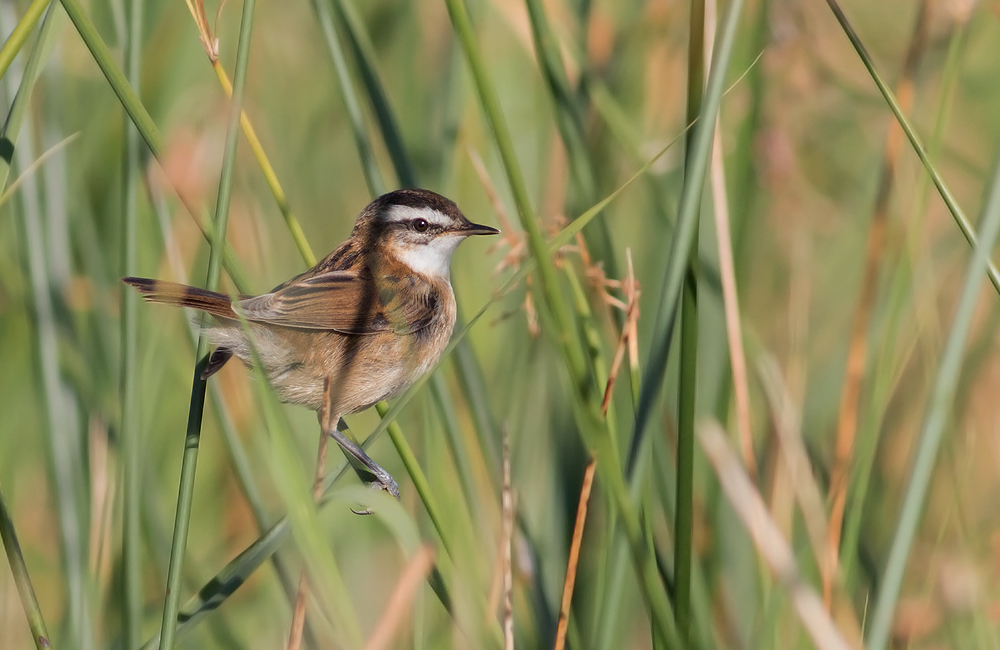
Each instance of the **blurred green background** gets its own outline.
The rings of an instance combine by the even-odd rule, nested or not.
[[[574,519],[589,452],[561,340],[584,341],[598,404],[625,316],[590,281],[597,270],[622,281],[629,250],[641,288],[637,368],[624,361],[608,419],[623,464],[633,427],[639,378],[650,365],[666,379],[647,426],[647,473],[632,496],[662,592],[677,607],[674,561],[679,342],[661,369],[647,355],[663,331],[657,325],[685,179],[684,136],[585,227],[586,259],[578,241],[556,254],[557,294],[572,313],[572,330],[561,329],[535,274],[497,293],[529,257],[513,191],[445,2],[260,2],[255,13],[243,105],[313,251],[321,257],[349,235],[355,217],[377,192],[404,184],[369,92],[366,60],[383,87],[418,184],[453,198],[471,220],[504,229],[503,241],[475,239],[458,248],[451,278],[464,322],[493,304],[397,417],[443,517],[435,523],[390,438],[381,436],[368,452],[400,482],[401,508],[372,496],[378,516],[360,517],[349,510],[369,497],[348,474],[315,520],[293,518],[296,534],[219,606],[178,636],[179,648],[272,648],[285,646],[292,606],[278,573],[295,582],[304,559],[320,594],[309,607],[307,647],[361,647],[341,621],[351,619],[364,640],[385,629],[397,648],[499,647],[501,609],[501,430],[509,431],[515,522],[513,538],[513,620],[517,647],[553,648]],[[844,534],[832,594],[832,619],[853,648],[866,640],[905,498],[918,490],[910,480],[920,432],[927,427],[946,342],[956,333],[959,296],[973,254],[839,23],[825,3],[773,0],[742,5],[719,111],[720,179],[706,180],[698,233],[697,420],[719,420],[740,450],[714,213],[726,195],[746,360],[756,487],[792,550],[804,584],[823,596],[823,557],[811,542],[810,518],[827,522],[835,502],[838,438],[856,430],[846,466]],[[55,3],[36,83],[21,83],[37,28],[0,82],[6,113],[19,86],[31,92],[12,165],[0,217],[0,484],[54,648],[128,648],[126,574],[139,583],[138,619],[128,621],[144,642],[159,631],[195,353],[189,314],[160,305],[137,305],[137,350],[123,353],[121,338],[125,177],[138,183],[134,274],[204,285],[210,250],[180,196],[202,217],[215,207],[230,107],[183,2],[142,2],[138,96],[164,137],[158,163],[143,145],[141,163],[125,162],[125,111],[60,3]],[[547,237],[623,185],[686,128],[692,8],[675,1],[552,0],[524,2],[468,2],[489,80],[497,92],[529,199]],[[943,439],[906,561],[900,596],[888,609],[892,647],[1000,648],[997,407],[997,292],[985,282],[969,322],[956,386],[944,402]],[[996,2],[847,2],[843,9],[971,222],[978,224],[1000,138],[1000,24]],[[245,368],[230,363],[215,379],[203,426],[180,599],[184,603],[297,502],[287,495],[310,481],[316,446],[316,417],[302,408],[265,405]],[[700,446],[694,447],[692,647],[813,647],[785,586],[759,557]],[[673,647],[651,631],[651,609],[622,540],[620,513],[601,467],[590,503],[569,624],[568,648]],[[307,269],[246,139],[236,153],[227,239],[257,292]],[[139,572],[123,564],[124,439],[138,440]],[[0,648],[28,648],[33,640],[7,562],[0,569]],[[83,7],[121,69],[130,7],[114,0]],[[242,3],[205,6],[223,68],[233,77]],[[793,434],[803,442],[811,473],[795,478],[776,428],[784,416],[767,396],[772,361]],[[356,105],[383,186],[372,188],[345,105],[344,87]],[[448,613],[418,567],[420,545],[432,549],[454,606]],[[135,431],[122,431],[122,364],[134,367]],[[537,53],[540,35],[556,54],[568,93],[556,92]],[[8,35],[29,7],[26,2],[1,3],[0,31]],[[394,616],[384,612],[408,569],[418,579]],[[348,418],[353,431],[364,438],[380,421],[374,410]],[[862,343],[860,374],[851,377],[846,359]],[[709,3],[708,30],[730,10]],[[275,440],[291,440],[297,455],[290,465]],[[246,458],[245,474],[233,465],[233,443]]]

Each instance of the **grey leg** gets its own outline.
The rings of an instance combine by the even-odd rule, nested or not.
[[[372,460],[357,444],[341,431],[341,426],[346,427],[341,419],[337,426],[328,434],[336,441],[362,481],[378,489],[382,489],[398,499],[399,495],[398,485],[389,473]]]

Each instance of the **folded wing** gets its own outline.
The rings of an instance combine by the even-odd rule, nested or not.
[[[238,305],[250,321],[295,328],[337,331],[346,334],[374,334],[382,332],[413,333],[429,325],[438,307],[436,298],[429,285],[410,279],[384,278],[377,284],[371,277],[352,271],[334,271],[296,280],[270,293],[240,301]]]

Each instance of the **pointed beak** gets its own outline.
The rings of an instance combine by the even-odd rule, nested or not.
[[[500,231],[492,227],[484,225],[475,224],[470,222],[465,225],[459,232],[464,235],[468,236],[477,235],[492,235],[499,234]]]

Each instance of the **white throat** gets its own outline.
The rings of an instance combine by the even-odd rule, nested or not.
[[[442,234],[436,236],[429,244],[417,246],[396,246],[393,251],[401,262],[408,266],[413,272],[436,279],[450,280],[450,263],[452,255],[464,237],[457,234]]]

